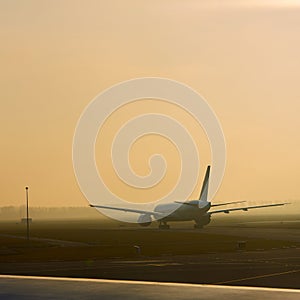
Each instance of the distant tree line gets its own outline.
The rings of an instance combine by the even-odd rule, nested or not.
[[[83,218],[98,218],[102,216],[94,209],[89,207],[31,207],[29,210],[29,217],[33,219],[55,219],[55,218],[59,219],[74,218],[78,219]],[[0,220],[21,220],[22,218],[26,218],[26,209],[25,205],[21,206],[8,206],[0,207]]]

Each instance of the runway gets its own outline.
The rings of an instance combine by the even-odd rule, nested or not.
[[[142,257],[133,259],[116,259],[81,261],[67,261],[23,262],[24,263],[14,262],[0,263],[1,274],[36,276],[96,278],[100,279],[153,281],[166,282],[175,282],[199,284],[213,284],[285,288],[299,288],[300,274],[299,254],[300,249],[295,248],[293,249],[282,249],[266,251],[261,251],[226,253],[205,254],[193,256]]]
[[[233,300],[237,299],[241,300],[245,299],[265,299],[268,297],[272,299],[283,299],[287,300],[300,298],[300,290],[288,289],[246,287],[224,286],[193,284],[167,283],[136,281],[109,280],[93,279],[44,277],[24,276],[0,275],[0,298],[3,299],[94,299],[120,299],[124,300],[129,299],[133,300],[138,299],[158,299],[162,300],[167,299],[177,300],[182,299],[228,299]]]

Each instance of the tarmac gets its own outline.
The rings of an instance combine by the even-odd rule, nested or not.
[[[281,299],[290,300],[299,299],[300,295],[300,291],[291,289],[266,288],[248,287],[222,286],[191,284],[166,283],[135,281],[109,280],[94,279],[42,277],[10,276],[4,275],[0,275],[0,299],[4,299],[8,300],[13,299],[93,299],[116,299],[129,300],[143,299],[147,300],[154,299],[158,299],[162,300],[169,299],[175,300],[184,299],[203,299],[208,300],[213,299],[234,300],[265,299],[269,298],[273,300]]]
[[[151,257],[145,257],[141,256],[133,259],[124,259],[118,258],[102,260],[72,261],[58,261],[22,263],[15,262],[0,263],[1,274],[36,276],[49,276],[97,278],[100,279],[133,280],[192,283],[253,286],[285,288],[300,288],[300,248],[290,248],[288,249],[281,249],[254,251],[238,251],[234,253],[215,253],[196,255],[186,255]]]

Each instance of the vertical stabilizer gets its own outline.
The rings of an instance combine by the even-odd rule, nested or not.
[[[203,183],[201,191],[199,198],[200,201],[204,201],[207,202],[208,194],[209,179],[210,173],[210,166],[207,166],[207,168]]]

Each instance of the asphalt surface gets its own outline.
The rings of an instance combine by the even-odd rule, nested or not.
[[[204,284],[236,286],[263,287],[300,289],[300,250],[299,246],[300,236],[299,228],[246,228],[209,226],[203,230],[207,234],[221,234],[241,237],[242,241],[252,237],[260,237],[266,240],[285,240],[292,241],[289,247],[268,250],[264,249],[258,249],[250,251],[237,251],[187,255],[177,255],[143,256],[144,252],[142,247],[141,255],[130,258],[91,259],[91,255],[81,256],[79,260],[68,259],[68,256],[58,261],[55,255],[51,259],[26,262],[26,259],[13,261],[3,259],[0,265],[0,274],[35,276],[43,276],[123,280]],[[78,242],[37,238],[37,240],[44,240],[57,246],[66,249],[72,253],[76,250],[75,246],[83,246],[89,248],[93,246]],[[143,234],[154,229],[138,229],[139,234]],[[195,231],[191,229],[170,229],[179,232]],[[96,227],[95,232],[98,237],[104,232]],[[121,229],[126,233],[137,230],[135,229]],[[4,251],[1,255],[4,259],[8,254]],[[18,256],[18,251],[14,255]]]
[[[290,300],[299,299],[300,295],[300,290],[239,287],[217,286],[168,283],[127,281],[117,281],[90,279],[49,278],[30,277],[6,276],[0,275],[0,299],[4,299],[8,300],[13,299],[106,299],[120,299],[124,300],[129,299],[133,300],[138,299],[158,299],[162,300],[167,299],[177,300],[182,299],[221,299],[225,300],[228,299],[233,300],[264,299],[269,298],[273,300],[281,299]]]
[[[289,288],[300,288],[300,248],[293,248],[291,249],[281,249],[265,251],[245,251],[230,253],[215,253],[190,256],[142,257],[134,259],[120,259],[76,261],[60,261],[25,263],[0,263],[0,274],[46,276],[77,277],[111,279],[139,280],[154,281],[195,283],[270,287]]]

